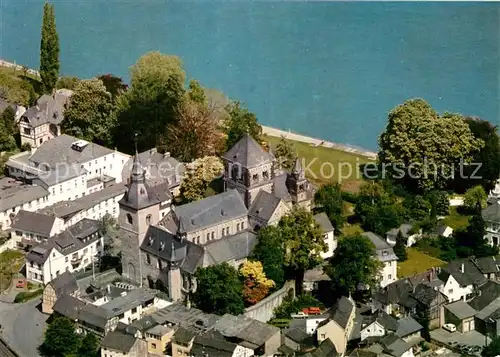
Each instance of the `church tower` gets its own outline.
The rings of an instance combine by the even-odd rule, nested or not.
[[[312,188],[308,180],[306,179],[304,170],[300,160],[297,156],[292,169],[290,173],[287,173],[286,184],[289,193],[292,199],[293,204],[311,210],[312,192]]]
[[[123,275],[135,282],[141,282],[141,264],[139,252],[139,248],[147,232],[149,225],[157,223],[160,219],[160,201],[155,193],[150,189],[146,183],[145,170],[140,162],[136,144],[136,151],[131,172],[130,182],[123,197],[119,202],[119,216],[118,221],[121,233],[122,269]]]
[[[182,290],[183,282],[182,275],[180,270],[180,266],[184,258],[176,256],[176,251],[174,246],[174,242],[172,240],[171,254],[169,264],[169,269],[167,274],[168,286],[168,294],[172,301],[176,301],[181,300],[182,296]]]

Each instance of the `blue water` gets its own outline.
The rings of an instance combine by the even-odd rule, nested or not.
[[[183,60],[188,77],[199,79],[204,86],[219,89],[232,98],[245,101],[262,123],[334,141],[376,149],[378,136],[384,128],[388,111],[408,98],[423,97],[439,111],[449,111],[482,117],[500,125],[500,55],[500,3],[467,3],[311,2],[149,1],[53,0],[61,46],[62,74],[87,77],[110,72],[128,79],[128,68],[145,52],[155,50],[180,56]],[[1,58],[38,68],[40,28],[43,0],[1,0]]]

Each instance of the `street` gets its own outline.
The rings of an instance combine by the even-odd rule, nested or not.
[[[12,304],[0,301],[0,325],[1,323],[0,335],[9,346],[21,357],[32,357],[39,356],[37,349],[38,345],[42,342],[48,316],[41,313],[37,307],[40,303],[42,299],[38,298],[22,304]]]

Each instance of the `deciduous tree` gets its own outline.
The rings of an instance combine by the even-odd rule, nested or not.
[[[464,205],[471,211],[475,211],[478,207],[485,208],[487,204],[487,194],[482,186],[478,185],[467,190],[464,196]]]
[[[62,123],[62,129],[65,133],[90,141],[96,142],[112,148],[114,139],[113,135],[116,128],[116,118],[114,114],[114,107],[112,102],[111,95],[106,89],[101,80],[95,79],[89,80],[83,80],[78,83],[73,94],[70,99],[70,103],[69,107],[64,113],[64,119]]]
[[[56,84],[56,88],[59,89],[65,89],[74,90],[79,82],[79,78],[72,76],[64,76],[59,78]]]
[[[316,206],[315,211],[320,212],[325,212],[337,232],[340,230],[345,222],[345,218],[343,210],[344,205],[342,195],[341,188],[339,184],[330,183],[322,186],[320,188],[315,194],[315,202]]]
[[[159,150],[164,150],[166,146],[166,128],[176,121],[175,110],[184,97],[185,74],[179,57],[166,55],[156,52],[150,52],[141,57],[131,69],[131,86],[126,92],[119,96],[117,102],[118,116],[118,128],[116,140],[118,149],[124,152],[132,153],[133,147],[130,143],[135,134],[139,132],[138,141],[138,147],[139,151],[147,150],[156,145]]]
[[[76,332],[74,324],[66,317],[56,317],[49,325],[45,333],[44,342],[39,347],[39,353],[45,357],[64,357],[76,353],[77,350],[80,344],[80,338]]]
[[[374,288],[378,283],[381,265],[376,256],[375,245],[366,237],[358,234],[351,236],[347,236],[340,238],[339,243],[334,256],[326,268],[327,273],[331,279],[334,287],[340,295],[345,295],[356,292],[359,287],[369,287]]]
[[[193,301],[197,307],[205,312],[223,315],[227,313],[237,315],[243,313],[244,309],[244,304],[242,295],[243,285],[239,277],[238,271],[228,264],[221,264],[198,269],[195,274],[198,282],[198,286],[196,291],[193,296]]]
[[[296,154],[294,149],[291,143],[284,138],[284,136],[281,136],[280,140],[274,152],[275,155],[278,162],[279,167],[286,170],[291,170],[294,164],[296,158]]]
[[[213,156],[208,156],[196,160],[186,166],[186,172],[180,188],[180,193],[182,201],[187,202],[198,200],[204,197],[204,194],[212,181],[216,178],[220,176],[224,169],[224,167],[220,158]]]
[[[98,357],[100,356],[99,349],[99,342],[96,336],[92,333],[87,333],[83,338],[79,347],[77,351],[77,356],[80,357]]]
[[[122,78],[113,75],[108,73],[109,74],[104,74],[97,77],[97,79],[101,80],[107,91],[111,94],[113,102],[115,102],[118,96],[127,90],[128,86],[128,85],[124,83]]]
[[[239,271],[244,279],[243,297],[246,304],[250,306],[255,304],[267,296],[271,288],[275,287],[275,282],[267,278],[263,270],[263,267],[261,262],[249,260],[242,265]]]
[[[439,191],[435,190],[426,195],[427,199],[431,205],[431,217],[444,216],[449,215],[449,199],[448,194],[444,191]]]
[[[55,88],[59,75],[59,40],[56,28],[54,6],[45,1],[43,12],[43,16],[41,34],[40,57],[40,74],[45,91],[50,92]]]
[[[485,142],[474,137],[469,127],[460,115],[447,113],[441,117],[424,99],[412,99],[396,107],[389,113],[387,127],[379,139],[380,150],[379,157],[380,162],[386,165],[387,172],[395,179],[402,181],[410,191],[427,191],[444,187],[450,182],[454,172],[462,160],[468,161],[480,150]]]
[[[404,201],[404,205],[407,211],[408,218],[417,221],[421,221],[429,218],[432,209],[431,204],[420,195],[413,196],[408,196]]]
[[[232,147],[247,133],[253,137],[257,142],[262,143],[262,127],[258,124],[257,119],[254,113],[249,112],[247,108],[241,103],[236,101],[229,104],[226,109],[229,115],[224,124],[225,131],[227,135],[226,150],[230,149]]]
[[[206,97],[204,89],[197,80],[191,80],[189,84],[189,85],[187,93],[188,100],[200,104],[207,104],[207,97]]]
[[[263,266],[263,270],[268,278],[274,281],[277,288],[280,288],[283,284],[285,280],[284,261],[285,252],[283,245],[283,239],[281,235],[279,227],[273,226],[269,226],[259,230],[257,234],[258,242],[254,250],[251,258],[261,262]]]
[[[403,236],[400,230],[398,233],[396,239],[396,243],[394,247],[394,252],[398,258],[398,261],[401,262],[405,261],[409,258],[408,257],[406,249],[406,240]]]
[[[224,138],[222,133],[219,129],[219,124],[217,120],[215,109],[210,105],[188,99],[180,103],[176,112],[177,118],[176,123],[168,126],[167,131],[167,145],[172,155],[180,160],[184,162],[190,162],[196,159],[220,154],[224,147]]]
[[[500,355],[500,336],[495,336],[489,344],[483,349],[482,354],[483,357],[495,357],[499,355]],[[490,337],[491,339],[491,336],[487,336]]]
[[[285,251],[284,264],[294,272],[296,284],[296,290],[299,295],[301,294],[305,270],[313,268],[317,266],[323,261],[319,253],[326,252],[328,248],[324,240],[321,229],[314,219],[311,213],[302,208],[294,208],[291,212],[282,217],[278,225],[282,236]]]

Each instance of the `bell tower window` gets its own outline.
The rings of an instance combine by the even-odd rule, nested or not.
[[[131,214],[129,213],[126,214],[127,223],[131,225],[133,224],[133,219]]]
[[[148,216],[147,214],[146,220],[146,224],[149,225],[151,224],[151,221],[152,217],[150,213]]]

